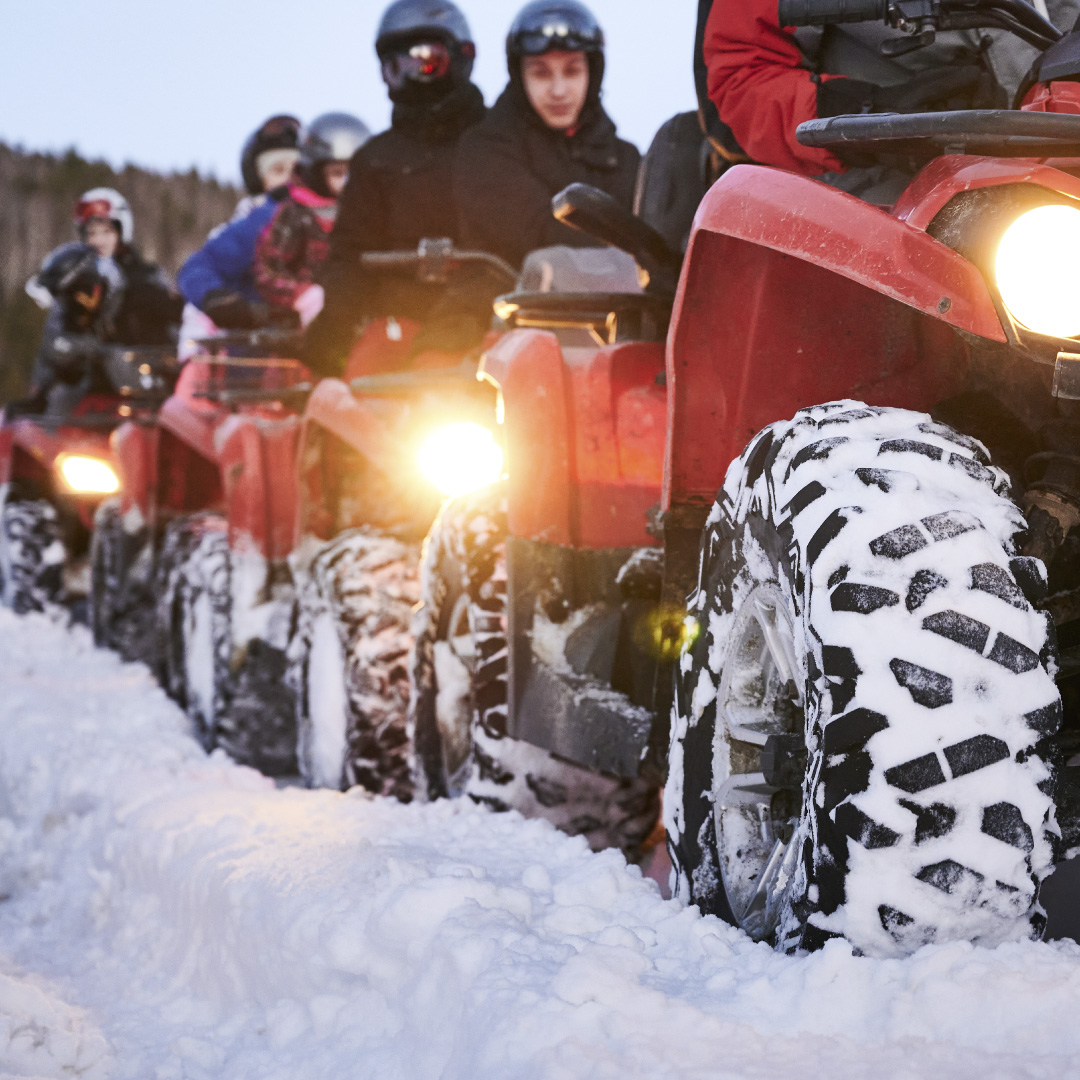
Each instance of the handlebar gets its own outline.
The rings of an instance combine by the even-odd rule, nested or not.
[[[1043,51],[1062,38],[1063,33],[1024,0],[778,0],[779,25],[783,27],[816,26],[879,20],[907,35],[883,49],[890,56],[932,42],[937,31],[976,29],[1003,29]]]
[[[372,270],[416,270],[422,282],[440,284],[445,282],[452,271],[466,265],[485,265],[510,282],[516,282],[517,272],[507,262],[489,252],[456,249],[450,239],[422,239],[416,251],[380,251],[363,253],[360,258],[361,267]]]
[[[781,27],[820,26],[842,23],[885,20],[888,0],[779,0],[779,23]]]

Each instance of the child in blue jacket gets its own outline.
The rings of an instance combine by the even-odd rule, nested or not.
[[[181,359],[196,351],[188,339],[211,336],[219,329],[247,329],[265,325],[270,312],[253,285],[252,268],[258,239],[288,194],[287,186],[299,155],[300,123],[292,116],[276,116],[265,122],[246,142],[241,158],[241,169],[247,193],[230,222],[213,230],[204,245],[185,262],[178,275],[178,284],[187,304],[181,336]]]

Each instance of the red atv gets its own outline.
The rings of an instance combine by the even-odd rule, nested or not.
[[[120,481],[109,442],[110,433],[126,421],[152,425],[156,409],[168,394],[178,371],[174,348],[103,346],[88,371],[84,386],[48,398],[43,411],[31,412],[8,405],[0,421],[0,600],[17,612],[39,611],[54,603],[70,603],[77,612],[88,594],[89,551],[95,510],[102,501],[119,490]]]
[[[1019,110],[835,117],[800,127],[802,142],[898,159],[921,169],[892,208],[876,207],[814,180],[749,165],[729,169],[703,199],[683,261],[667,336],[638,332],[654,319],[646,301],[566,300],[564,317],[614,327],[606,344],[576,350],[528,324],[532,296],[506,299],[525,318],[484,357],[483,374],[501,389],[509,479],[507,518],[452,501],[428,541],[425,627],[414,654],[416,742],[439,794],[482,783],[515,797],[540,750],[624,783],[665,781],[664,817],[678,894],[783,949],[813,948],[838,935],[870,955],[901,955],[927,942],[965,939],[988,944],[1042,933],[1039,884],[1080,842],[1074,769],[1080,626],[1080,290],[1074,255],[1080,224],[1080,126],[1080,32],[1063,37],[1027,4],[998,0],[783,0],[782,23],[875,19],[925,38],[950,27],[1006,27],[1045,50]],[[590,190],[570,188],[556,202],[557,215],[629,250],[659,283],[674,263],[660,238]],[[466,657],[457,671],[439,663],[440,653]]]
[[[419,546],[445,497],[488,484],[502,475],[502,452],[495,440],[495,389],[477,379],[478,351],[417,349],[419,324],[383,317],[368,323],[349,357],[345,379],[323,379],[312,392],[305,408],[299,454],[300,501],[298,542],[291,563],[298,585],[296,629],[290,649],[289,684],[296,700],[298,768],[308,785],[346,788],[356,784],[407,799],[413,794],[405,726],[409,690],[406,660],[412,639],[411,620],[418,595]],[[510,267],[486,253],[455,251],[447,240],[427,240],[414,252],[383,252],[364,255],[366,269],[384,274],[414,274],[425,284],[452,287],[463,275],[496,274],[505,285],[517,276]]]
[[[494,392],[461,365],[462,356],[439,355],[443,370],[402,372],[418,328],[389,319],[370,322],[350,358],[349,371],[368,375],[313,384],[309,372],[295,359],[299,342],[294,334],[272,330],[227,335],[202,342],[207,355],[189,360],[154,429],[129,423],[114,435],[114,444],[125,480],[123,494],[99,510],[95,538],[93,621],[97,640],[156,668],[167,691],[185,708],[206,748],[221,746],[237,759],[276,775],[297,771],[297,715],[300,720],[300,767],[310,783],[361,783],[405,794],[404,761],[404,704],[393,707],[406,669],[384,640],[409,619],[418,544],[444,496],[417,473],[415,454],[435,424],[492,417]],[[327,737],[312,739],[311,713],[345,732],[344,704],[354,679],[376,684],[386,703],[358,697],[365,710],[349,729],[358,745],[373,724],[387,752],[368,770],[348,764],[341,746],[335,768],[327,764]],[[437,240],[413,252],[365,255],[368,269],[415,272],[437,284],[458,268],[491,257],[458,253]],[[370,589],[378,626],[358,617],[358,593]],[[460,475],[449,477],[449,490],[460,490]],[[445,473],[445,460],[435,461],[433,473]]]
[[[282,692],[286,646],[291,628],[293,593],[287,562],[294,541],[297,494],[295,464],[303,400],[310,376],[295,359],[295,334],[270,330],[228,335],[205,342],[206,354],[186,361],[174,393],[161,407],[154,425],[126,422],[111,438],[124,482],[121,494],[100,506],[94,532],[91,611],[96,640],[156,669],[165,689],[186,709],[206,747],[221,745],[238,758],[272,773],[293,772],[295,732],[291,699]]]

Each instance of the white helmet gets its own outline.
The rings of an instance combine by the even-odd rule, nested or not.
[[[101,187],[88,190],[77,200],[74,210],[74,224],[81,237],[81,231],[88,221],[95,218],[109,220],[118,229],[122,243],[130,244],[133,237],[133,216],[127,200],[115,189]]]

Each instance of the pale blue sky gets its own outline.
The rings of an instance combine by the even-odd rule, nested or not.
[[[384,6],[379,0],[0,0],[0,141],[51,151],[74,145],[85,155],[161,168],[197,166],[224,179],[238,179],[238,146],[259,121],[275,112],[292,112],[306,120],[329,110],[350,110],[378,131],[389,122],[389,109],[373,49],[374,31]],[[673,113],[694,107],[691,61],[696,0],[590,0],[609,40],[605,104],[623,135],[645,148],[659,124]],[[471,22],[479,53],[475,76],[490,104],[506,82],[503,44],[508,26],[522,0],[457,0]]]

